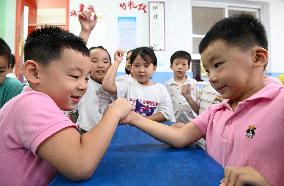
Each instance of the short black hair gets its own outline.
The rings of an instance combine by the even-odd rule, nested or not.
[[[84,41],[79,37],[61,28],[54,26],[45,26],[40,28],[36,29],[28,35],[27,39],[24,46],[24,61],[30,60],[34,60],[43,65],[48,65],[50,62],[60,58],[64,49],[72,49],[81,53],[85,56],[89,56],[89,50],[86,46]]]
[[[157,66],[157,59],[153,49],[149,47],[140,47],[133,49],[132,52],[130,59],[130,64],[134,64],[133,63],[137,56],[141,56],[147,63],[151,63],[155,66]]]
[[[175,59],[179,58],[186,59],[188,62],[188,66],[190,65],[191,61],[191,55],[187,52],[182,50],[178,50],[180,51],[177,51],[173,54],[172,55],[170,58],[170,60],[171,66],[172,66]]]
[[[102,46],[95,46],[97,47],[92,47],[88,50],[91,52],[93,50],[97,49],[101,49],[105,51],[106,52],[107,52],[110,62],[111,64],[111,57],[107,49],[106,49]]]
[[[201,41],[199,47],[199,52],[200,54],[213,42],[219,39],[224,40],[228,44],[233,46],[237,46],[244,50],[249,48],[255,45],[258,45],[264,49],[268,50],[268,43],[265,29],[263,25],[252,15],[248,14],[241,14],[226,18],[225,18],[216,23],[206,34],[204,38]]]
[[[12,53],[11,55],[11,50],[7,43],[0,37],[0,56],[4,56],[7,57],[8,61],[7,62],[8,67],[11,62],[11,57]]]

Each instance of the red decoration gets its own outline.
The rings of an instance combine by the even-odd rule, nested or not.
[[[128,7],[129,10],[135,9],[139,11],[144,11],[142,12],[147,13],[147,5],[143,3],[138,3],[138,4],[136,3],[132,0],[131,0],[127,2],[123,2],[119,4],[120,8],[125,11],[125,9],[126,11]]]
[[[90,11],[90,12],[95,13],[94,6],[92,5],[88,5],[87,9],[85,5],[81,3],[79,6],[79,10],[77,11],[75,10],[71,10],[70,13],[71,16],[75,16],[76,17],[79,13],[84,11],[85,8]]]

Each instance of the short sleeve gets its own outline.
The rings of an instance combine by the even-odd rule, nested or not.
[[[174,114],[174,112],[171,98],[166,87],[165,86],[160,84],[161,86],[160,90],[161,99],[159,104],[158,109],[157,111],[162,113],[168,122],[169,121],[175,122],[176,120]]]
[[[117,98],[127,98],[127,94],[128,90],[130,77],[127,75],[123,75],[125,76],[120,76],[116,78],[115,82],[117,89]]]
[[[208,125],[210,118],[211,112],[209,111],[211,111],[210,107],[209,107],[205,109],[202,113],[192,120],[192,121],[200,130],[205,136],[206,134]]]
[[[34,92],[24,95],[19,99],[17,104],[14,109],[14,113],[19,113],[14,117],[18,117],[16,127],[15,129],[20,143],[25,147],[31,150],[35,154],[38,147],[42,142],[52,135],[61,130],[67,127],[76,127],[76,125],[69,119],[50,97],[44,94],[41,94]]]

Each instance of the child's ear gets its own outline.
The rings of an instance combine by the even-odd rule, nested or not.
[[[266,65],[268,61],[268,51],[265,49],[261,47],[256,47],[254,50],[254,64],[257,66],[266,66]]]
[[[31,60],[28,60],[24,63],[23,68],[23,69],[25,77],[30,84],[37,84],[39,81],[39,75],[38,70],[39,72],[39,66],[35,61]]]

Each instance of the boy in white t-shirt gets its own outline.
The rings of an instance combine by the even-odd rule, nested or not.
[[[175,121],[172,103],[169,95],[167,91],[166,87],[159,83],[152,82],[151,78],[153,74],[156,70],[157,63],[157,59],[154,52],[152,48],[146,47],[140,47],[133,50],[130,58],[131,70],[131,76],[120,81],[115,81],[116,73],[119,65],[122,60],[123,56],[123,51],[119,50],[115,53],[115,59],[113,64],[110,68],[106,74],[102,84],[104,89],[110,93],[115,94],[119,97],[128,98],[126,99],[130,100],[135,107],[135,112],[136,112],[152,120],[161,122],[166,121]]]
[[[174,73],[172,78],[165,83],[168,91],[171,97],[174,109],[176,120],[178,122],[186,123],[190,121],[197,116],[199,111],[198,96],[197,81],[187,76],[186,74],[190,67],[191,57],[189,53],[181,50],[182,51],[177,51],[171,56],[170,61],[171,65],[170,66]]]

